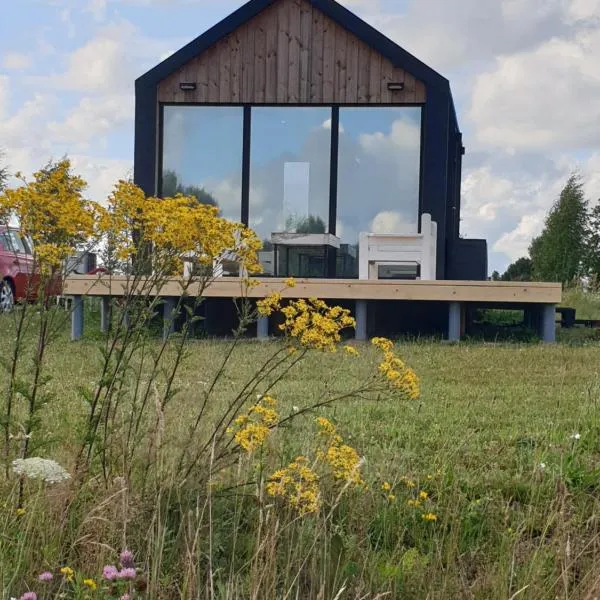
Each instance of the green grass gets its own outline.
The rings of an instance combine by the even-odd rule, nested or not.
[[[422,598],[527,599],[592,599],[600,589],[600,376],[600,344],[588,341],[578,344],[476,344],[446,345],[435,342],[399,344],[398,353],[417,371],[422,383],[422,398],[416,402],[377,400],[344,402],[321,412],[336,421],[345,439],[365,457],[364,478],[370,490],[349,493],[338,506],[322,547],[305,569],[299,598],[331,598],[344,586],[341,598]],[[93,380],[100,361],[94,340],[70,343],[65,336],[52,347],[48,357],[49,387],[56,398],[44,408],[41,435],[51,441],[44,451],[70,468],[73,463],[74,441],[86,411],[76,388]],[[310,354],[274,388],[284,415],[320,400],[325,392],[346,389],[367,379],[378,359],[373,349],[365,344],[358,359],[341,355]],[[175,384],[179,390],[165,418],[169,428],[165,435],[174,448],[183,443],[187,425],[198,404],[199,390],[205,389],[229,345],[223,341],[190,342],[189,353]],[[226,585],[228,569],[237,556],[247,556],[256,532],[256,509],[245,505],[248,513],[231,512],[227,504],[214,505],[215,598],[251,597],[242,583],[235,593]],[[108,555],[101,545],[115,546],[120,534],[109,525],[121,506],[99,482],[90,484],[85,507],[96,506],[96,512],[80,519],[73,567],[95,570]],[[15,521],[4,509],[3,536],[23,535],[20,571],[29,583],[40,569],[59,560],[59,523],[46,522],[43,538],[27,538],[26,526],[39,533],[34,521],[42,515],[32,506],[30,520]],[[163,597],[193,597],[181,587],[181,563],[169,546],[175,538],[159,546],[149,522],[129,529],[129,542],[149,568],[159,547],[164,554],[162,569]],[[277,345],[248,341],[239,346],[224,380],[215,390],[214,405],[225,402]],[[314,443],[312,416],[301,418],[297,426],[276,434],[273,460],[282,466],[299,453],[309,453]],[[307,517],[294,534],[272,548],[280,578],[286,565],[307,549],[316,524]],[[0,541],[0,574],[5,586],[15,563],[14,546]],[[179,498],[177,515],[169,523],[176,531],[187,512],[196,510],[194,498]],[[419,510],[406,504],[415,494],[403,481],[406,477],[431,497]],[[318,574],[327,572],[323,560],[335,562],[335,584],[318,583]],[[384,482],[392,483],[395,500],[389,501],[381,488]],[[420,516],[426,510],[439,516],[436,523],[425,523]],[[194,597],[211,597],[204,587]],[[203,556],[208,552],[205,538],[201,539]],[[4,485],[8,504],[12,488]],[[206,585],[206,572],[198,576]],[[235,549],[230,540],[238,535]]]
[[[576,308],[576,318],[581,319],[600,320],[600,292],[586,292],[578,288],[571,288],[563,291],[563,299],[562,306]]]

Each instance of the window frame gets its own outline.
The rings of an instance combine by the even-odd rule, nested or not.
[[[252,115],[252,108],[329,108],[331,112],[331,139],[329,213],[328,231],[333,235],[337,234],[336,230],[338,211],[339,140],[340,110],[347,108],[369,108],[374,110],[389,108],[420,108],[419,188],[418,193],[418,233],[421,228],[421,218],[424,202],[424,156],[427,125],[425,103],[392,103],[388,104],[358,103],[233,103],[158,102],[158,129],[155,188],[158,196],[162,196],[164,133],[164,111],[166,107],[235,107],[243,109],[242,153],[241,176],[242,189],[241,193],[240,222],[248,226],[250,210],[249,202],[250,190]],[[327,270],[329,277],[335,278],[336,262],[335,253],[329,253]]]

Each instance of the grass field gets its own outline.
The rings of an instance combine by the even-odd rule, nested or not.
[[[276,583],[255,588],[247,580],[258,575],[244,563],[253,555],[260,513],[252,501],[236,500],[234,509],[215,499],[210,533],[198,527],[201,542],[196,561],[182,552],[179,536],[182,522],[200,509],[198,495],[176,497],[177,510],[165,520],[159,537],[152,522],[137,521],[127,529],[127,542],[143,565],[159,580],[154,597],[277,598],[355,598],[592,599],[600,596],[600,344],[581,340],[576,345],[478,344],[448,345],[432,342],[398,344],[397,351],[421,378],[422,395],[420,401],[360,400],[346,401],[318,412],[334,420],[345,439],[366,459],[362,474],[369,490],[349,492],[334,508],[333,518],[322,526],[317,551],[311,541],[320,524],[308,517],[294,523],[293,533],[280,531],[262,568]],[[27,505],[27,514],[16,519],[5,506],[0,533],[0,576],[6,596],[35,585],[36,574],[64,560],[67,542],[69,564],[81,571],[97,572],[123,538],[122,503],[97,481],[89,484],[82,514],[66,523],[44,520],[51,512]],[[41,452],[72,468],[76,437],[87,412],[77,388],[97,378],[101,358],[93,339],[72,344],[64,337],[50,348],[46,365],[52,378],[47,385],[55,398],[42,409],[40,436],[48,440]],[[280,381],[274,389],[283,417],[320,400],[323,395],[356,386],[369,377],[376,359],[373,347],[358,345],[361,357],[312,353]],[[229,346],[225,341],[190,342],[188,355],[175,382],[178,392],[167,410],[165,439],[175,450],[183,441],[195,408]],[[246,341],[238,347],[212,402],[225,402],[278,344]],[[274,461],[285,465],[293,456],[309,453],[313,440],[313,414],[300,417],[297,427],[282,430],[273,443]],[[194,564],[196,585],[182,583],[182,568]],[[15,489],[6,481],[3,489],[9,505]],[[131,508],[136,507],[135,485],[132,481]],[[424,521],[425,512],[436,516],[436,521]],[[415,507],[420,492],[428,497]],[[209,553],[212,576],[206,573]]]

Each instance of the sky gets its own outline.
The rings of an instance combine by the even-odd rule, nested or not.
[[[545,216],[571,172],[577,170],[583,177],[586,194],[593,204],[600,198],[600,0],[341,0],[343,4],[450,80],[467,151],[463,167],[461,235],[488,239],[490,269],[504,270],[508,263],[525,254],[532,237],[540,232]],[[29,174],[48,160],[69,154],[76,170],[89,182],[89,196],[99,201],[106,197],[117,179],[131,175],[133,160],[134,79],[240,6],[239,0],[21,0],[3,5],[0,23],[0,142],[11,170]]]

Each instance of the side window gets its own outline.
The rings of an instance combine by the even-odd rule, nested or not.
[[[5,252],[9,251],[10,246],[9,248],[8,240],[7,236],[5,232],[1,232],[0,235],[0,251],[4,251]]]

